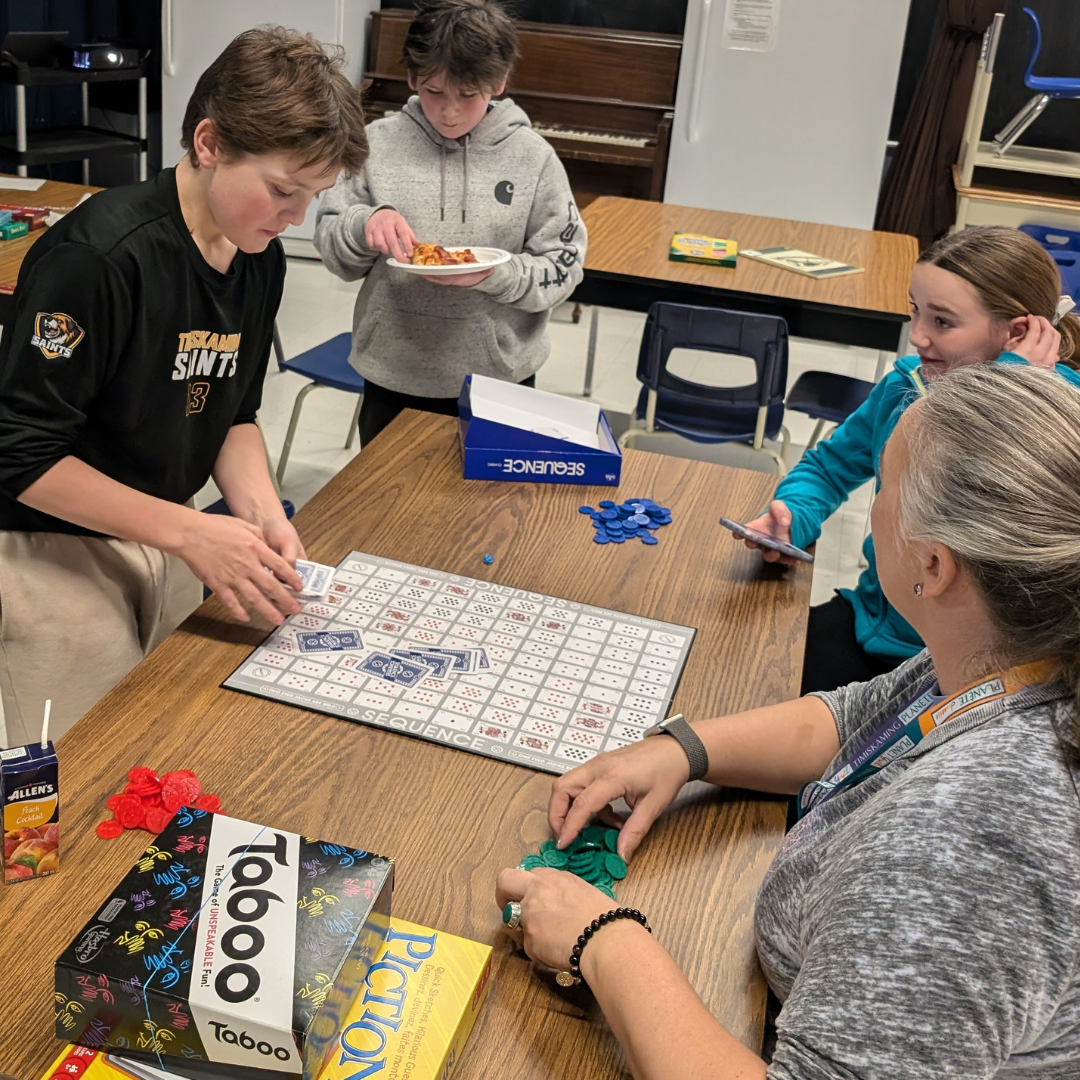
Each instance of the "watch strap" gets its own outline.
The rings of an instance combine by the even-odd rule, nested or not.
[[[709,764],[707,751],[703,743],[686,720],[679,715],[670,719],[650,730],[650,734],[667,734],[676,739],[686,755],[690,766],[689,781],[701,780],[707,773]]]

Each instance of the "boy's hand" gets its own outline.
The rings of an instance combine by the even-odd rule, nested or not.
[[[399,262],[407,263],[411,261],[413,250],[418,241],[413,231],[403,216],[392,208],[383,208],[370,215],[365,226],[365,242],[368,247],[394,258]]]
[[[273,519],[263,524],[262,529],[263,537],[267,545],[293,567],[297,559],[306,559],[305,550],[293,524],[285,517]]]
[[[439,276],[431,275],[420,275],[426,280],[441,285],[472,286],[484,280],[493,273],[493,267],[471,273]]]
[[[1058,330],[1044,316],[1026,315],[1027,328],[1022,339],[1011,351],[1026,360],[1031,366],[1052,370],[1058,360],[1061,336]]]
[[[791,543],[791,535],[790,531],[792,519],[791,511],[782,500],[773,500],[765,514],[753,521],[746,523],[746,527],[771,536],[787,543]],[[798,560],[769,549],[761,547],[749,540],[743,540],[748,548],[761,550],[764,561],[780,562],[786,565],[797,565]],[[737,535],[735,539],[743,539]]]
[[[301,584],[293,566],[268,546],[260,529],[255,525],[231,516],[201,513],[192,510],[180,542],[172,553],[183,559],[195,575],[219,597],[231,615],[243,623],[251,620],[241,600],[273,625],[280,625],[285,617],[300,612],[300,604],[283,582],[298,590]]]

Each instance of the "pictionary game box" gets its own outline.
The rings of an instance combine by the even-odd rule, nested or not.
[[[492,947],[392,918],[387,937],[365,978],[363,990],[342,1022],[341,1030],[319,1080],[353,1080],[376,1076],[381,1080],[441,1080],[452,1075],[487,994],[491,970]],[[68,1044],[42,1080],[158,1080],[165,1075],[154,1064],[126,1059],[124,1050],[106,1053]]]
[[[161,1056],[169,1070],[195,1076],[241,1076],[279,1080],[283,1073],[315,1080],[387,934],[393,884],[393,860],[361,850],[190,808],[181,808],[61,955],[55,966],[56,1036],[88,1048],[112,1051],[152,1064]]]

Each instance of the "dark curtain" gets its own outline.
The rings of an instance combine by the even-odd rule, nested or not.
[[[941,0],[943,27],[933,43],[899,139],[898,145],[880,196],[875,223],[875,229],[915,235],[923,247],[948,230],[955,220],[955,193],[950,169],[957,159],[982,38],[1002,0]]]

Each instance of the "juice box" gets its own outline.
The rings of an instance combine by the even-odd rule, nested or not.
[[[58,766],[53,744],[48,741],[44,747],[37,743],[0,751],[0,803],[3,809],[4,845],[4,883],[11,884],[57,873],[59,866],[59,821]]]
[[[91,1049],[108,1050],[154,1066],[163,1059],[169,1072],[275,1080],[288,1076],[315,1080],[334,1047],[337,1034],[388,932],[394,861],[369,852],[191,808],[181,808],[55,962],[56,1036]]]
[[[727,267],[736,267],[738,247],[737,241],[689,233],[674,233],[669,250],[669,260]]]
[[[358,1080],[366,1076],[382,1080],[444,1080],[453,1073],[489,989],[492,947],[397,919],[391,919],[387,936],[365,978],[363,991],[347,1014],[329,1060],[318,1080]],[[168,1075],[146,1060],[131,1061],[122,1050],[107,1053],[68,1044],[41,1080],[160,1080]],[[200,1080],[211,1080],[211,1071],[201,1072],[198,1061],[186,1061],[181,1071]]]

